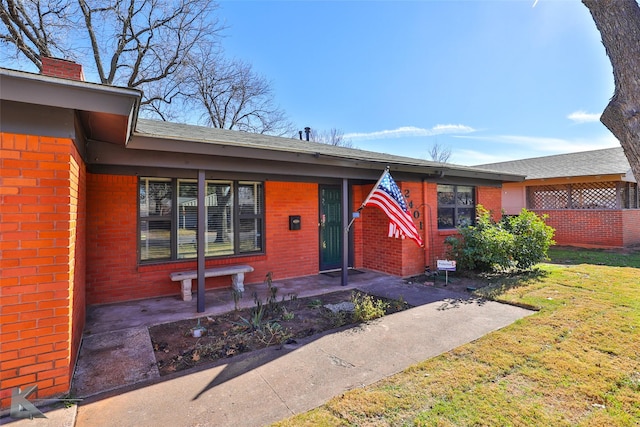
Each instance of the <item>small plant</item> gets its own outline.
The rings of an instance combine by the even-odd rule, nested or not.
[[[407,306],[408,304],[404,300],[402,296],[401,296],[396,299],[392,300],[389,304],[389,308],[394,311],[399,311],[404,310]]]
[[[344,311],[339,311],[335,312],[327,310],[326,316],[330,321],[333,328],[336,328],[352,323],[352,313]]]
[[[295,315],[294,313],[287,310],[286,307],[283,307],[282,319],[286,321],[289,321],[294,319]]]
[[[266,322],[262,328],[256,331],[256,334],[258,338],[264,345],[268,346],[273,345],[280,344],[292,337],[291,333],[286,329],[282,327],[279,323],[275,322]]]
[[[351,299],[354,304],[354,320],[357,322],[364,322],[379,318],[384,316],[386,311],[389,307],[389,303],[379,299],[376,299],[370,295],[357,293],[353,293]]]
[[[237,325],[253,331],[260,330],[263,325],[265,312],[265,308],[262,303],[257,297],[257,294],[254,294],[254,299],[256,306],[252,308],[250,312],[251,316],[247,319],[243,317],[240,317],[241,321],[233,323]]]
[[[311,308],[319,308],[323,306],[323,303],[321,299],[315,298],[317,299],[313,299],[308,302],[307,306]]]
[[[277,296],[278,288],[272,284],[272,272],[267,272],[264,283],[266,284],[268,289],[267,296],[267,309],[269,313],[275,314],[281,312],[282,308],[281,304],[277,300]]]

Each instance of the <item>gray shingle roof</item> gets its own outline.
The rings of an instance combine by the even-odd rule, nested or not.
[[[484,176],[494,173],[486,170],[472,167],[441,163],[419,159],[326,144],[300,140],[296,138],[288,138],[231,130],[143,119],[139,119],[133,135],[163,139],[169,139],[179,141],[198,142],[223,146],[229,146],[285,153],[321,155],[351,162],[366,162],[436,169],[455,175],[460,174],[469,176],[476,173]],[[493,179],[512,181],[520,181],[523,177],[497,172]]]
[[[623,175],[630,171],[630,166],[621,146],[616,148],[605,149],[525,159],[497,163],[478,165],[473,167],[489,170],[525,175],[527,179],[534,179],[589,176],[618,174]]]
[[[342,157],[363,160],[378,160],[382,162],[395,162],[413,165],[437,167],[441,164],[430,161],[367,151],[296,139],[224,129],[143,119],[139,119],[135,130],[136,134],[164,138],[168,138],[189,141],[277,151],[310,154],[320,153],[326,156]]]

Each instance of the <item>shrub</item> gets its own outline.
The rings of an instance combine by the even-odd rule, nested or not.
[[[503,227],[511,233],[514,237],[514,243],[513,258],[518,269],[523,270],[529,269],[539,262],[548,259],[547,254],[549,247],[555,244],[553,238],[555,230],[543,221],[549,216],[545,214],[541,217],[530,211],[522,209],[521,213],[516,216],[506,217],[502,219]]]
[[[384,316],[389,305],[389,304],[379,299],[376,299],[368,294],[353,293],[351,298],[354,305],[354,321],[359,322],[366,322]]]
[[[552,239],[555,230],[543,222],[546,216],[542,218],[524,208],[518,216],[505,217],[497,223],[492,219],[488,210],[481,205],[477,205],[476,225],[458,228],[461,238],[450,236],[444,242],[450,246],[449,255],[456,259],[459,268],[463,270],[486,271],[527,270],[537,263],[547,258],[548,247],[555,243]]]

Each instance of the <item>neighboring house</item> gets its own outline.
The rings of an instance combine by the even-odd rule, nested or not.
[[[525,175],[525,182],[505,183],[502,190],[502,207],[505,214],[516,214],[523,208],[548,215],[547,224],[556,229],[555,239],[557,244],[590,247],[628,247],[640,244],[640,216],[638,186],[622,148],[614,148],[480,165],[476,167],[488,170]]]
[[[246,275],[245,283],[261,283],[269,271],[276,280],[315,274],[346,265],[401,276],[418,275],[445,255],[444,238],[455,232],[455,225],[473,222],[477,202],[499,213],[503,181],[521,181],[522,176],[414,159],[285,138],[138,119],[139,91],[84,82],[80,65],[45,58],[43,75],[0,69],[0,201],[0,269],[0,349],[1,407],[7,408],[13,388],[39,385],[38,398],[66,393],[69,389],[84,326],[86,306],[180,294],[180,286],[168,278],[171,272],[195,269],[206,262],[206,267],[250,264],[255,271]],[[345,227],[387,166],[403,193],[426,245],[422,249],[409,239],[388,238],[387,217],[377,208],[366,207],[345,236]],[[204,254],[198,256],[196,231],[199,214],[206,220]],[[229,277],[207,278],[206,288],[230,287]],[[62,70],[68,78],[52,77]],[[189,303],[176,298],[175,305]]]

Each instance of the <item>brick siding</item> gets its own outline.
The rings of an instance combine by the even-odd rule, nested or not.
[[[71,140],[0,133],[0,231],[2,235],[0,246],[1,291],[0,295],[0,376],[2,383],[0,390],[0,407],[5,408],[9,405],[12,388],[38,384],[37,398],[49,397],[68,392],[84,322],[84,283],[85,263],[83,242],[84,238],[85,211],[83,201],[85,171],[83,163]]]
[[[640,243],[640,210],[533,210],[537,215],[549,215],[545,222],[556,230],[554,238],[557,245],[564,245],[586,247],[597,247],[608,248],[630,246]]]
[[[171,272],[197,269],[197,262],[193,260],[145,265],[139,265],[137,258],[137,177],[88,174],[87,221],[87,304],[99,304],[161,296],[181,294],[179,284],[168,279]],[[275,280],[318,273],[318,184],[278,182],[266,181],[265,186],[266,242],[265,255],[242,256],[207,260],[206,267],[240,264],[250,264],[256,271],[245,275],[245,283],[262,283],[267,272],[272,272]],[[206,278],[206,289],[230,287],[230,277]],[[289,231],[289,215],[301,215],[301,230]]]
[[[640,245],[640,209],[636,209],[632,210],[622,210],[622,218],[623,224],[622,228],[623,238],[623,244],[625,247],[636,246]]]

